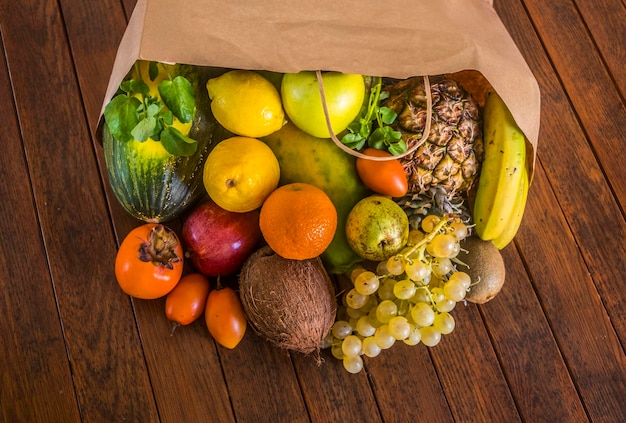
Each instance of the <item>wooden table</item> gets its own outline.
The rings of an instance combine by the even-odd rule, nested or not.
[[[215,345],[201,320],[170,337],[163,301],[133,301],[118,289],[112,269],[118,243],[138,222],[126,215],[112,196],[105,177],[101,148],[95,137],[98,114],[117,48],[135,0],[2,1],[0,8],[0,109],[1,123],[0,186],[0,422],[255,422],[272,421],[404,422],[408,421],[441,422],[619,422],[626,417],[626,317],[624,280],[626,276],[626,147],[626,7],[623,0],[495,0],[495,7],[539,82],[542,96],[541,131],[536,171],[524,220],[515,242],[503,251],[508,277],[503,292],[489,304],[456,307],[457,330],[434,348],[397,346],[366,363],[366,371],[351,376],[329,354],[319,368],[312,358],[277,350],[250,331],[234,351]]]

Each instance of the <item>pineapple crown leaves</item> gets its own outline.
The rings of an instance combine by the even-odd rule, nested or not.
[[[420,193],[410,193],[403,197],[395,200],[397,204],[401,206],[409,219],[411,229],[418,229],[422,220],[426,215],[435,214],[439,216],[452,215],[459,217],[465,223],[469,225],[471,222],[471,217],[462,197],[456,193],[450,194],[441,186],[437,186]]]
[[[397,119],[397,113],[390,108],[380,105],[383,100],[387,98],[389,94],[382,90],[382,78],[378,77],[370,77],[368,81],[369,89],[368,103],[362,107],[360,114],[347,128],[348,132],[342,137],[341,142],[354,150],[359,150],[363,149],[366,143],[370,147],[382,150],[386,150],[395,156],[403,153],[407,151],[407,146],[403,139],[400,131],[396,131],[390,125]]]
[[[123,142],[127,142],[134,139],[140,142],[144,142],[149,139],[161,142],[167,152],[176,156],[191,156],[197,149],[197,141],[188,137],[173,126],[175,116],[181,123],[187,123],[193,121],[195,110],[195,99],[194,90],[189,80],[181,75],[173,77],[168,72],[168,78],[162,81],[158,86],[159,96],[151,96],[149,86],[142,79],[130,79],[122,81],[117,95],[105,106],[104,118],[110,132],[117,139]],[[152,61],[149,66],[149,77],[152,82],[159,74],[158,63]]]

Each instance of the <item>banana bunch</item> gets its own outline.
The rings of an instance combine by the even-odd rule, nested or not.
[[[482,240],[491,240],[499,250],[509,244],[517,232],[521,222],[525,207],[529,185],[529,177],[526,167],[526,143],[524,135],[517,125],[504,102],[495,91],[491,91],[488,95],[485,103],[483,115],[484,123],[484,156],[474,204],[473,215],[476,233]]]

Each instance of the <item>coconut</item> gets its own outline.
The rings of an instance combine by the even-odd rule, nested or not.
[[[243,265],[239,278],[239,287],[241,300],[251,326],[257,333],[279,348],[300,352],[306,354],[319,350],[335,319],[337,305],[334,286],[319,257],[307,260],[292,260],[283,258],[266,246],[251,255]]]

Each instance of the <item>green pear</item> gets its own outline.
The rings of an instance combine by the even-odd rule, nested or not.
[[[349,245],[355,252],[366,260],[377,261],[385,260],[399,252],[407,244],[409,232],[409,220],[403,209],[390,198],[379,195],[371,195],[361,200],[353,207],[348,216],[346,224],[346,235]]]

